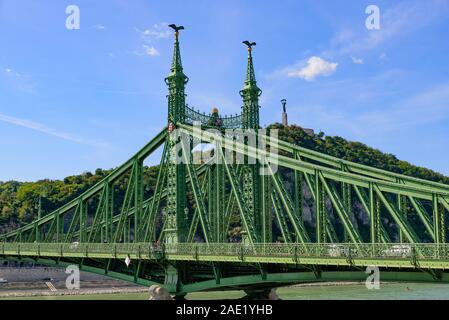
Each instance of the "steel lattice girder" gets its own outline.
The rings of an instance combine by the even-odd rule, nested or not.
[[[319,172],[321,180],[326,181],[326,178],[330,180],[346,183],[353,185],[356,192],[361,187],[366,188],[372,186],[388,210],[400,226],[402,233],[404,231],[409,241],[418,242],[418,239],[409,225],[398,212],[397,208],[384,196],[384,192],[408,196],[423,221],[430,234],[434,237],[433,229],[430,225],[430,221],[417,199],[430,200],[447,208],[446,195],[437,195],[431,190],[425,192],[421,189],[406,185],[379,180],[336,170],[312,164],[296,159],[290,159],[284,156],[279,156],[279,161],[281,165],[303,173],[310,187],[310,180],[309,175],[313,175]],[[89,198],[86,196],[95,194],[92,190],[102,191],[109,182],[118,178],[117,172],[126,172],[123,168],[130,164],[134,174],[131,175],[137,178],[140,174],[136,174],[139,167],[136,163],[142,162],[140,155],[146,156],[164,141],[159,138],[164,134],[160,134],[154,139],[133,158],[124,165],[115,170],[111,175],[75,200],[52,213],[34,222],[34,223],[6,235],[8,239],[14,235],[18,241],[22,234],[33,228],[38,228],[51,221],[50,231],[47,235],[47,241],[51,241],[54,232],[60,236],[55,217],[60,217],[73,208],[71,206],[75,206],[75,212],[72,224],[76,225],[79,218],[83,226],[85,223],[83,210],[83,205]],[[127,202],[121,213],[119,220],[119,227],[115,234],[115,237],[121,236],[122,230],[124,227],[124,221],[134,212],[126,213],[122,212],[132,209]],[[71,226],[67,235],[66,241],[70,241],[71,237],[78,233],[83,238],[85,238],[84,232],[89,232],[89,227],[82,228],[76,233]],[[334,204],[339,202],[335,196],[336,193],[329,189],[328,192],[332,197]],[[439,235],[444,231],[439,223],[438,225]],[[244,147],[237,142],[234,142],[238,149]],[[342,212],[342,207],[337,204],[337,211]],[[249,146],[248,148],[250,152],[255,152]],[[130,196],[124,198],[131,202]],[[254,225],[252,221],[248,221],[249,225]],[[444,241],[444,237],[439,236],[439,239]],[[291,205],[287,205],[291,212]],[[211,138],[206,135],[202,138]],[[29,241],[33,239],[30,234]],[[248,226],[249,230],[254,227]],[[234,181],[237,188],[237,181]],[[180,125],[185,130],[187,128]],[[256,234],[255,229],[252,234]],[[95,214],[95,218],[99,215]],[[117,219],[113,219],[115,223]],[[102,205],[102,200],[99,205]]]
[[[59,223],[62,224],[62,218],[73,209],[73,215],[65,237],[65,242],[71,242],[73,238],[81,236],[80,229],[74,230],[80,224],[80,210],[85,202],[89,199],[84,195],[90,192],[88,191],[76,199],[76,204],[73,208],[64,206],[47,215],[44,217],[1,237],[5,239],[15,237],[15,241],[19,241],[18,237],[27,232],[34,231],[29,233],[34,236],[36,226],[41,228],[50,223],[50,231],[56,232],[57,236],[62,237],[61,233],[56,231],[56,225],[55,221],[59,219]],[[104,222],[108,229],[112,230],[111,227],[122,220],[121,233],[125,229],[124,221],[131,218],[134,214],[135,208],[128,205],[123,207],[121,212],[111,217],[112,212],[105,212],[111,209],[106,205],[104,207],[102,201],[99,201],[96,212],[94,216],[94,223],[82,229],[90,237],[89,242],[94,242],[95,239],[90,236],[91,232],[97,233],[100,224],[96,223],[100,217],[105,215],[108,220]],[[91,189],[98,189],[101,196],[103,196],[103,193],[111,188],[110,178],[118,179],[119,176],[112,175],[115,171]],[[208,167],[210,163],[205,163],[196,170],[198,175],[202,175]],[[148,208],[153,202],[153,197],[141,202],[142,209]],[[166,195],[165,190],[161,188],[161,192],[154,192],[159,200]],[[130,185],[134,185],[133,179],[130,179],[128,186],[130,193],[134,194],[134,188]],[[52,233],[47,233],[47,237],[46,241],[53,241]],[[146,225],[150,224],[151,215],[147,221]],[[190,178],[186,177],[187,183],[190,183]],[[114,236],[120,236],[117,231]],[[91,198],[96,194],[93,192]],[[122,174],[127,173],[124,170]],[[131,202],[129,198],[128,200],[129,204]],[[35,240],[30,238],[29,240]]]
[[[326,179],[352,185],[356,188],[358,187],[369,188],[373,186],[376,194],[381,200],[398,225],[401,230],[410,242],[419,242],[418,238],[411,227],[392,202],[388,200],[384,193],[390,193],[428,200],[433,200],[435,195],[433,191],[424,191],[420,188],[405,185],[401,183],[395,183],[362,176],[317,165],[279,155],[277,159],[280,165],[294,170],[298,170],[302,172],[306,175],[319,173],[321,179],[327,186]],[[344,213],[344,207],[339,204],[340,200],[338,195],[328,187],[327,191],[341,218],[346,221],[345,225],[345,230],[351,234],[355,227],[350,224]],[[243,153],[246,149],[250,156],[265,160],[268,155],[265,150],[257,150],[253,147],[244,145],[233,140],[233,144],[237,152]],[[220,140],[220,138],[204,131],[201,135],[201,139],[212,141]],[[447,208],[446,195],[438,195],[437,202]],[[221,137],[221,146],[233,145],[226,141],[227,138]],[[179,125],[185,130],[185,134],[191,134],[192,132],[186,125]],[[351,236],[353,241],[360,241],[360,237]],[[444,231],[439,225],[440,234]],[[445,239],[441,235],[439,239]]]
[[[449,193],[449,186],[444,184],[427,180],[404,175],[364,165],[338,158],[312,150],[289,143],[273,137],[268,137],[262,134],[262,137],[266,139],[271,139],[272,142],[277,144],[277,147],[282,150],[292,153],[296,153],[303,158],[315,161],[324,165],[327,165],[336,168],[341,168],[343,164],[349,172],[387,181],[394,182],[401,180],[403,184],[413,186],[420,189],[437,193]]]

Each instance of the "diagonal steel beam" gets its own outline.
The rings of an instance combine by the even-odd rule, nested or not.
[[[336,190],[334,185],[328,184],[326,180],[321,173],[322,172],[317,172],[322,183],[329,197],[341,220],[346,231],[352,242],[357,243],[363,243],[361,236],[357,230],[354,226],[345,207],[342,202]]]
[[[191,222],[187,238],[187,243],[192,243],[194,239],[194,237],[196,233],[199,222],[199,214],[198,205],[195,209]],[[208,169],[202,182],[201,190],[203,194],[205,194],[207,185],[207,175],[211,173]]]
[[[284,240],[284,242],[288,243],[292,243],[292,239],[286,222],[285,217],[282,213],[281,206],[279,202],[279,197],[278,199],[277,194],[271,193],[271,199],[273,206],[276,218],[278,222],[278,225]]]
[[[363,207],[370,218],[371,218],[371,212],[369,204],[369,200],[366,194],[366,192],[359,187],[354,185],[354,189]],[[380,228],[381,226],[381,232],[382,242],[386,243],[390,243],[392,241],[391,240],[384,226],[381,223]]]
[[[434,240],[435,240],[435,235],[433,227],[429,218],[429,216],[426,210],[422,204],[421,201],[409,196],[408,198],[421,220],[423,222],[426,229]]]
[[[204,235],[206,243],[213,242],[213,237],[210,230],[209,222],[207,218],[207,214],[206,207],[204,201],[204,196],[200,189],[198,181],[197,172],[193,168],[189,158],[190,154],[189,155],[187,148],[181,140],[182,152],[187,169],[189,178],[190,180],[194,197],[197,207],[200,221]]]
[[[402,214],[399,213],[395,205],[387,199],[383,193],[380,189],[377,184],[373,184],[374,191],[387,209],[397,224],[404,234],[404,235],[410,243],[419,243],[419,238],[408,222],[405,219]]]
[[[219,145],[217,148],[221,158],[227,174],[233,192],[239,209],[244,227],[248,234],[248,238],[251,244],[256,243],[257,241],[257,235],[254,229],[254,225],[250,219],[250,215],[245,206],[242,198],[243,192],[239,184],[237,179],[237,175],[235,171],[227,162],[223,153],[221,146]]]
[[[282,184],[280,180],[279,175],[274,173],[270,165],[267,166],[267,167],[272,179],[274,185],[282,202],[290,220],[295,231],[296,236],[300,243],[305,243],[310,242],[309,237],[301,220],[299,220],[298,216],[294,214],[293,206],[292,201],[289,196]]]

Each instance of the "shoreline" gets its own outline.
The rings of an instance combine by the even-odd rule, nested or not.
[[[91,295],[119,294],[138,293],[143,293],[148,292],[148,288],[122,288],[100,289],[91,289],[69,290],[67,289],[55,291],[22,291],[0,292],[0,299],[4,298],[17,297],[34,297],[61,296],[68,296]]]
[[[62,289],[55,291],[46,291],[42,289],[30,290],[16,290],[0,291],[0,301],[2,298],[27,297],[37,297],[60,296],[98,295],[119,294],[142,293],[148,293],[148,287],[113,287],[111,288],[94,288],[74,290]],[[276,289],[285,288],[299,288],[322,287],[327,287],[359,285],[364,285],[364,281],[348,281],[344,282],[318,282],[304,283],[280,287]],[[400,283],[398,282],[381,282],[382,285]],[[229,291],[235,291],[234,289]]]

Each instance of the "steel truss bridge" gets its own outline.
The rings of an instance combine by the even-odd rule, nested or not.
[[[179,45],[179,28],[175,26],[173,63],[165,81],[168,86],[168,125],[139,151],[101,181],[70,202],[24,226],[0,236],[0,260],[31,261],[47,265],[79,265],[81,269],[144,285],[159,284],[179,298],[192,291],[242,289],[250,293],[288,284],[311,281],[366,280],[366,266],[380,267],[381,280],[428,281],[448,281],[449,256],[445,220],[449,207],[449,186],[382,170],[337,158],[301,147],[279,139],[270,131],[257,133],[255,139],[267,148],[254,147],[247,139],[229,135],[225,129],[259,129],[259,98],[261,91],[257,86],[253,65],[252,48],[255,44],[248,42],[248,63],[244,86],[240,92],[243,102],[241,115],[221,116],[216,109],[209,115],[187,107],[185,89],[188,79],[183,71]],[[144,180],[144,160],[161,147],[163,148],[156,185],[148,186]],[[203,143],[214,144],[213,156],[205,162],[194,163],[191,149]],[[255,160],[237,164],[225,160],[229,154]],[[122,198],[116,196],[118,182],[126,183],[126,193]],[[312,223],[305,223],[305,208],[311,206]],[[356,217],[355,203],[366,224],[361,224]],[[150,197],[144,198],[144,188],[153,190]],[[232,237],[230,231],[239,229],[237,237]],[[194,123],[208,130],[195,130]]]

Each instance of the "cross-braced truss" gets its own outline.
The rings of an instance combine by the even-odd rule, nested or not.
[[[449,186],[382,170],[344,160],[294,145],[267,133],[257,133],[256,140],[264,142],[265,148],[259,148],[225,133],[225,128],[259,129],[259,111],[258,98],[261,92],[256,83],[250,46],[245,84],[240,93],[244,101],[242,115],[229,117],[219,115],[216,109],[209,115],[201,114],[186,106],[184,87],[188,80],[182,70],[177,30],[172,69],[166,79],[169,89],[168,103],[169,107],[168,125],[137,153],[94,186],[60,208],[0,237],[0,258],[30,260],[46,264],[66,265],[76,263],[83,269],[143,284],[162,283],[172,292],[180,295],[196,290],[276,286],[287,283],[316,280],[341,279],[362,279],[366,276],[359,267],[375,265],[384,269],[387,278],[448,280],[444,272],[449,266],[449,246],[447,242],[445,218],[449,209]],[[155,185],[145,185],[143,161],[159,148],[163,148]],[[214,144],[210,158],[200,163],[194,161],[194,148],[203,143]],[[236,163],[228,160],[233,158],[255,159],[254,163]],[[125,195],[117,195],[117,183],[126,184]],[[198,130],[192,125],[197,120],[201,127],[215,130]],[[150,197],[145,197],[145,190],[152,190]],[[125,258],[132,259],[129,266],[123,262]],[[281,152],[273,156],[275,148]]]

